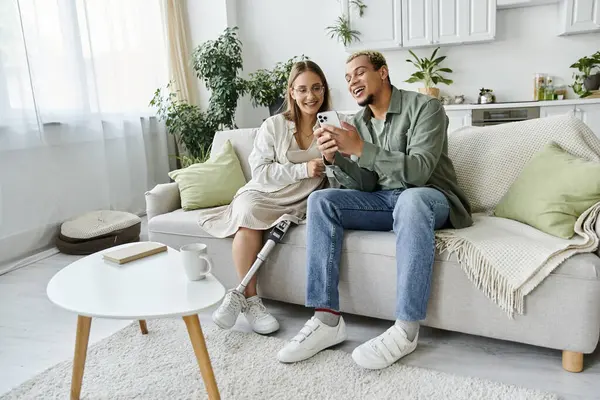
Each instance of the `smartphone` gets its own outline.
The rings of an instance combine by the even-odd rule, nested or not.
[[[327,125],[336,126],[334,127],[342,128],[342,126],[340,120],[336,111],[324,111],[326,112],[321,112],[317,114],[317,118],[320,126]]]

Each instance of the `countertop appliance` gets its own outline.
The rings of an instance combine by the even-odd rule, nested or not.
[[[472,110],[472,126],[486,126],[527,120],[537,118],[540,116],[540,106],[533,106],[531,107],[499,108],[494,108],[476,109]]]

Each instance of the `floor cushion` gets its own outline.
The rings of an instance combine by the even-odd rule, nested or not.
[[[86,255],[118,245],[138,241],[141,229],[141,220],[137,215],[126,212],[107,210],[100,210],[87,213],[67,221],[62,224],[56,241],[56,245],[59,250],[64,253],[78,255]]]

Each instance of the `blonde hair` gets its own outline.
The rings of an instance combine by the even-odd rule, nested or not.
[[[387,80],[391,85],[391,81],[389,75],[389,68],[386,60],[384,56],[381,52],[370,50],[365,50],[361,51],[358,51],[350,55],[346,60],[346,64],[357,58],[361,56],[366,56],[376,71],[377,71],[384,66],[388,68],[388,76]]]
[[[322,82],[324,88],[323,95],[323,102],[318,112],[327,111],[331,109],[329,90],[328,83],[322,70],[315,62],[308,60],[304,61],[300,61],[295,63],[292,68],[288,80],[288,89],[285,98],[286,110],[283,114],[286,119],[295,123],[297,131],[300,129],[299,122],[300,124],[300,110],[297,104],[291,95],[291,89],[293,86],[294,82],[299,75],[307,71],[311,71],[319,76]]]

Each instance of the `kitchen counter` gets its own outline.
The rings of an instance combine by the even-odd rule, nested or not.
[[[486,109],[489,108],[503,108],[526,107],[544,107],[553,106],[572,105],[576,105],[600,103],[600,98],[584,99],[568,99],[564,100],[542,101],[516,102],[501,103],[481,104],[472,104],[468,103],[444,105],[445,109],[449,111],[456,110]]]

